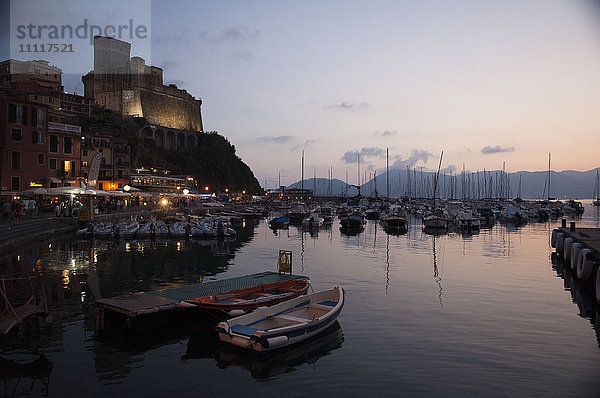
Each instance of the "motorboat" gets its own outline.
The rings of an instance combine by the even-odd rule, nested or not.
[[[302,221],[302,226],[305,227],[319,227],[323,225],[324,221],[325,220],[321,217],[320,217],[318,213],[314,212],[312,212],[309,216]]]
[[[274,229],[279,228],[284,228],[289,226],[290,220],[288,216],[281,216],[283,217],[278,217],[274,218],[269,221],[269,226]]]
[[[120,237],[126,238],[130,238],[134,236],[136,234],[140,227],[138,222],[134,220],[129,220],[131,221],[126,221],[122,222],[117,225],[117,232]]]

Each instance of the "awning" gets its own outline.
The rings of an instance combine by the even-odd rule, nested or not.
[[[54,177],[50,177],[50,182],[53,183],[61,183],[62,181],[58,178]]]

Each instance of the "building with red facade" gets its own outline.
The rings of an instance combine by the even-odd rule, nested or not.
[[[48,106],[16,97],[5,91],[0,91],[0,191],[15,191],[24,190],[34,187],[52,187],[68,185],[77,185],[81,178],[80,167],[81,127],[72,125],[48,122]]]

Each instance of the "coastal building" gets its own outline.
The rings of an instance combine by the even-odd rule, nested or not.
[[[160,67],[146,65],[144,58],[130,56],[132,44],[109,37],[95,36],[94,41],[94,69],[82,77],[85,96],[92,98],[95,103],[118,113],[146,119],[147,124],[140,128],[139,134],[143,141],[150,139],[161,147],[172,150],[196,146],[198,141],[196,135],[203,130],[201,111],[202,100],[195,98],[183,89],[179,89],[175,84],[163,85],[163,71]]]
[[[57,67],[50,65],[48,61],[42,60],[22,61],[11,59],[0,62],[0,90],[8,91],[14,96],[46,106],[48,110],[48,118],[49,122],[66,123],[71,123],[75,117],[87,117],[91,115],[93,102],[90,98],[75,94],[66,93],[62,84],[62,70]]]
[[[171,175],[168,170],[158,168],[142,169],[136,169],[134,173],[131,174],[131,186],[144,191],[164,192],[183,193],[186,188],[190,192],[198,192],[198,183],[194,177],[187,175]]]
[[[301,201],[312,200],[313,196],[313,190],[309,189],[291,188],[286,188],[285,186],[281,186],[279,189],[273,190],[269,190],[267,193],[268,198],[272,200],[291,201]]]
[[[81,172],[84,180],[87,180],[96,153],[100,155],[100,163],[96,188],[104,190],[110,190],[121,189],[130,183],[130,161],[131,151],[126,139],[115,137],[111,134],[107,132],[95,132],[86,135],[82,140],[81,159]]]
[[[28,189],[32,187],[52,187],[77,184],[81,178],[79,170],[81,127],[69,124],[50,122],[48,118],[48,105],[14,96],[9,91],[0,91],[0,191],[16,191]]]

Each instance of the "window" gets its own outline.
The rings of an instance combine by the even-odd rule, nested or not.
[[[43,109],[32,107],[32,126],[37,127],[44,127],[45,123],[45,117],[44,119],[45,114]]]
[[[64,170],[67,174],[68,173],[71,171],[71,162],[69,161],[64,161]]]
[[[99,148],[99,152],[102,153],[103,153],[103,148]]]
[[[57,160],[53,158],[49,158],[49,169],[56,170],[57,166]]]
[[[81,166],[84,167],[88,167],[88,161],[81,161]]]
[[[32,134],[32,142],[35,144],[44,144],[45,142],[45,135],[42,133],[35,131],[33,131]]]
[[[20,170],[21,168],[21,152],[13,151],[11,153],[11,168],[14,170]]]
[[[20,178],[18,177],[11,177],[11,190],[15,191],[19,191],[20,189]]]
[[[8,115],[9,123],[27,125],[27,107],[25,106],[13,104],[9,104],[9,110]]]
[[[88,156],[88,152],[87,150],[83,150],[82,153],[83,156],[86,157]]]
[[[12,140],[15,141],[22,141],[22,134],[21,129],[14,129],[13,127],[12,132]]]
[[[66,154],[72,154],[72,138],[70,137],[64,137],[63,140],[63,152]]]
[[[51,135],[49,136],[50,140],[50,152],[54,153],[58,153],[58,137],[55,135]]]
[[[43,165],[45,164],[44,159],[44,154],[42,153],[38,153],[38,165]]]

